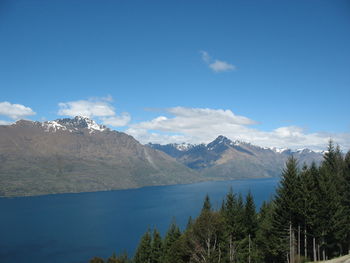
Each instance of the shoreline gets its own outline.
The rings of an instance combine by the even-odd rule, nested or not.
[[[264,179],[277,179],[280,177],[274,177],[270,176],[272,177],[253,177],[245,178],[223,179],[203,180],[199,181],[190,183],[186,183],[180,184],[182,183],[171,184],[147,185],[143,186],[126,188],[114,189],[110,189],[91,191],[69,192],[48,193],[40,194],[17,195],[10,195],[0,196],[0,199],[12,199],[30,197],[54,196],[62,195],[64,195],[62,194],[69,195],[84,194],[100,192],[120,191],[135,190],[147,188],[158,187],[170,186],[169,187],[173,186],[184,185],[190,185],[204,183],[212,182],[233,181],[247,180]]]

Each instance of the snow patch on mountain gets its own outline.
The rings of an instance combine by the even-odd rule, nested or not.
[[[194,145],[191,145],[193,144],[182,142],[184,143],[178,144],[173,144],[176,149],[180,151],[186,151],[194,147]]]
[[[279,148],[273,147],[269,149],[271,149],[271,150],[277,153],[282,153],[287,151],[291,149],[285,148]]]
[[[44,127],[46,132],[56,132],[58,130],[66,130],[68,129],[64,126],[60,124],[56,121],[47,121],[42,123],[42,127]]]
[[[46,132],[55,132],[59,130],[67,131],[71,132],[80,130],[81,129],[88,129],[90,134],[96,131],[102,132],[103,131],[107,130],[106,126],[102,125],[99,125],[94,121],[86,117],[77,116],[73,119],[68,118],[53,120],[55,121],[48,121],[41,123],[42,127],[44,127]]]

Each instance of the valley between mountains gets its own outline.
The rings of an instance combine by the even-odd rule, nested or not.
[[[212,142],[208,144],[193,145],[189,144],[170,144],[166,145],[152,144],[143,145],[132,137],[122,132],[114,131],[87,118],[78,116],[72,119],[67,118],[44,122],[37,122],[21,120],[11,125],[0,125],[0,196],[26,196],[63,193],[72,193],[133,188],[156,185],[182,184],[213,180],[222,180],[279,176],[286,160],[292,155],[298,159],[300,166],[313,162],[320,163],[324,154],[306,149],[295,151],[259,147],[245,142],[233,141],[223,136],[219,136]]]

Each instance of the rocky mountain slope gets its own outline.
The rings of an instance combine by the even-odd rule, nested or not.
[[[276,149],[264,148],[247,143],[238,141],[232,141],[224,136],[220,136],[212,142],[208,144],[193,145],[184,143],[182,144],[171,144],[163,145],[151,143],[147,145],[151,148],[160,150],[175,158],[188,167],[201,173],[205,178],[226,179],[244,178],[263,177],[276,176],[280,175],[286,161],[288,157],[292,155],[298,159],[301,167],[304,163],[309,164],[314,160],[317,164],[323,159],[323,154],[306,149],[296,151]]]
[[[72,119],[61,119],[54,121],[42,122],[36,122],[21,120],[12,125],[0,125],[0,196],[15,196],[75,192],[133,188],[143,186],[194,182],[199,180],[197,172],[185,166],[166,154],[141,144],[132,137],[122,132],[112,131],[105,127],[97,124],[88,118],[76,117]]]
[[[262,148],[248,143],[237,141],[232,141],[224,136],[220,136],[212,142],[208,144],[193,145],[184,143],[163,145],[155,144],[142,145],[132,137],[124,133],[111,130],[87,118],[81,117],[76,117],[44,122],[37,122],[21,120],[11,125],[0,125],[0,196],[15,196],[92,191],[132,188],[146,186],[198,182],[197,181],[279,176],[287,158],[292,155],[299,159],[299,164],[317,162],[322,159],[322,154],[311,151],[307,149],[297,151]]]

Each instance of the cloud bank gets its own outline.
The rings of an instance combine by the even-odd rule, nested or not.
[[[4,116],[11,119],[16,120],[20,119],[25,118],[28,116],[31,116],[36,114],[31,108],[20,104],[11,104],[10,102],[4,101],[6,102],[0,102],[0,115]],[[4,123],[7,121],[1,121]]]
[[[209,67],[211,69],[215,72],[223,72],[236,70],[236,66],[224,61],[218,60],[217,59],[213,60],[209,54],[205,51],[200,51],[202,58],[202,59]]]
[[[257,122],[247,117],[234,114],[231,110],[200,108],[173,107],[173,108],[165,109],[162,115],[148,121],[131,124],[126,132],[134,137],[143,143],[151,142],[160,144],[189,142],[190,143],[207,143],[213,140],[219,135],[223,135],[233,140],[240,140],[248,142],[264,147],[273,147],[282,148],[286,147],[296,149],[305,147],[316,150],[324,150],[330,138],[341,145],[343,148],[350,149],[350,134],[346,133],[341,134],[321,133],[309,133],[300,127],[294,126],[288,126],[280,127],[270,131],[262,131],[256,128]]]
[[[7,121],[1,120],[0,121],[0,125],[8,125],[12,123]]]
[[[62,102],[58,104],[59,108],[58,115],[65,116],[73,117],[78,116],[82,116],[87,117],[92,119],[97,118],[101,122],[106,125],[117,127],[126,126],[130,122],[131,118],[129,114],[123,111],[120,115],[117,115],[115,109],[112,104],[113,100],[111,96],[104,98],[93,98],[86,100],[81,100],[66,102]]]

